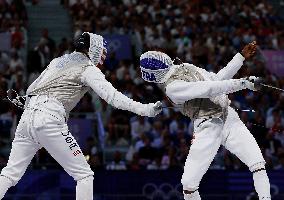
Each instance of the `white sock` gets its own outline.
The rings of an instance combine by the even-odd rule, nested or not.
[[[13,186],[13,182],[8,178],[7,178],[4,176],[0,176],[0,199],[4,198],[4,196],[9,188]]]
[[[77,180],[76,193],[76,200],[93,200],[93,176],[90,176],[78,181]]]
[[[260,200],[269,200],[271,199],[270,190],[270,185],[269,180],[267,174],[265,170],[263,170],[253,173],[253,177],[255,189],[258,195]]]
[[[187,200],[201,200],[201,198],[199,194],[198,190],[190,194],[184,194],[184,199]]]

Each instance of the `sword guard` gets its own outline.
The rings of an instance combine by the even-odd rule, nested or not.
[[[258,78],[254,80],[254,88],[258,91],[263,89],[263,85],[262,84],[264,83],[264,79],[262,77],[258,77]]]

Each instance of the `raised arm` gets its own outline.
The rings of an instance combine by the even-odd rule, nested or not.
[[[235,92],[244,89],[249,89],[254,90],[254,83],[246,79],[230,79],[232,80],[214,81],[207,81],[187,82],[182,80],[178,80],[174,81],[168,85],[167,85],[166,89],[166,93],[167,95],[173,102],[177,104],[181,104],[189,100],[197,98],[209,98],[221,95],[222,94],[227,94]]]
[[[126,110],[130,111],[139,115],[144,116],[153,117],[160,113],[162,109],[161,107],[161,103],[160,102],[147,104],[143,104],[139,102],[137,102],[129,98],[118,91],[113,87],[111,83],[106,80],[104,75],[99,68],[98,68],[94,66],[90,66],[82,73],[82,76],[81,80],[84,84],[89,86],[103,99],[109,104],[119,109]]]
[[[233,77],[238,71],[241,67],[242,66],[245,59],[240,53],[237,53],[229,63],[217,73],[218,80],[227,80],[233,78]]]
[[[247,59],[251,58],[255,54],[257,46],[255,41],[253,41],[245,46],[242,51],[242,53],[237,53],[233,58],[227,65],[227,66],[220,70],[217,74],[218,80],[227,80],[233,78],[234,75],[236,74],[243,64],[244,60]]]

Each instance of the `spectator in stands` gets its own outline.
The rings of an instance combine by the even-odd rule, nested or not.
[[[161,88],[145,84],[141,79],[137,61],[137,57],[147,50],[157,49],[166,52],[174,58],[178,56],[182,61],[187,61],[215,72],[225,65],[236,51],[242,48],[243,44],[253,40],[258,42],[260,49],[270,49],[277,50],[284,49],[284,32],[283,19],[276,13],[267,0],[248,1],[245,6],[242,1],[189,1],[185,0],[143,1],[125,1],[69,0],[68,7],[74,23],[74,36],[78,35],[85,31],[89,31],[104,34],[128,34],[131,39],[132,57],[128,60],[118,60],[114,52],[110,55],[101,70],[105,73],[108,80],[122,92],[142,102],[149,102],[153,99],[160,100],[164,98]],[[188,153],[191,137],[189,133],[193,125],[174,113],[172,109],[163,109],[163,114],[152,120],[137,118],[126,112],[121,112],[109,107],[106,103],[92,96],[92,101],[87,96],[77,107],[78,112],[100,111],[107,134],[106,147],[120,145],[126,148],[133,142],[135,153],[129,163],[129,169],[141,169],[140,162],[145,160],[157,168],[164,159],[170,162],[169,168],[182,167]],[[7,88],[12,85],[23,91],[26,79],[29,85],[46,66],[47,62],[54,56],[60,56],[71,49],[70,42],[73,38],[66,38],[54,48],[47,30],[43,30],[41,39],[36,49],[29,54],[27,66],[25,66],[21,51],[26,42],[26,34],[27,14],[22,0],[12,1],[1,0],[0,5],[0,31],[10,31],[14,34],[12,38],[13,46],[22,49],[15,49],[21,62],[16,58],[10,58],[10,52],[0,52],[0,98],[5,97]],[[277,157],[281,159],[281,152],[283,147],[284,95],[269,89],[264,93],[241,92],[231,96],[232,104],[241,109],[246,108],[255,109],[257,113],[239,113],[242,119],[250,129],[264,152],[268,168],[273,168],[277,162]],[[276,74],[272,74],[266,69],[264,60],[257,57],[240,70],[236,78],[252,75],[263,76],[267,83],[282,88],[284,87],[284,79]],[[214,162],[221,168],[239,169],[242,165],[232,155],[222,150]],[[100,155],[94,154],[89,157],[93,167],[101,168],[103,164]],[[17,63],[21,63],[21,70],[16,70]],[[224,163],[219,159],[225,155]],[[21,71],[28,71],[27,77]],[[0,101],[0,107],[6,106]],[[164,99],[166,106],[168,101]],[[63,0],[66,6],[67,1]]]
[[[126,165],[124,161],[123,161],[121,157],[121,153],[118,151],[117,150],[114,154],[114,159],[111,163],[106,166],[106,169],[109,170],[126,170]]]
[[[24,69],[24,63],[22,59],[22,57],[21,59],[16,51],[15,51],[13,52],[12,53],[9,65],[9,70],[8,74],[9,72],[12,76],[13,73],[15,73],[19,71],[23,71]]]
[[[68,53],[71,53],[70,48],[70,42],[66,39],[68,38],[62,38],[61,42],[58,46],[58,53],[57,57],[61,56]]]
[[[163,146],[163,142],[165,142],[165,136],[168,136],[168,134],[167,130],[165,130],[162,122],[160,121],[156,121],[153,123],[153,127],[152,129],[148,134],[148,135],[152,140],[151,146],[155,148],[161,148]]]
[[[279,109],[275,109],[272,111],[272,115],[267,117],[266,122],[266,127],[268,128],[277,129],[277,127],[279,128],[284,127],[284,118],[281,114]]]
[[[130,129],[129,120],[129,116],[126,115],[125,112],[121,112],[120,110],[113,110],[111,117],[109,119],[108,128],[107,126],[108,135],[108,139],[107,137],[108,143],[114,144],[112,143],[116,144],[116,143],[122,146],[128,145],[130,136]]]
[[[46,45],[48,46],[50,53],[51,58],[53,58],[55,56],[56,48],[56,44],[54,40],[49,36],[49,32],[47,28],[43,28],[45,29],[42,29],[42,33],[41,38],[45,40],[46,41]]]
[[[100,112],[104,128],[107,129],[107,124],[108,126],[109,121],[112,111],[112,107],[103,100],[101,99],[96,99],[93,96],[92,98],[94,103],[95,101],[95,106],[93,102],[93,104],[95,108],[96,111],[99,112]]]
[[[278,127],[276,131],[275,132],[275,139],[279,141],[280,141],[282,147],[284,147],[284,129],[282,127]]]
[[[21,27],[19,22],[17,21],[15,21],[15,23],[14,27],[11,28],[12,38],[11,36],[12,43],[12,47],[16,49],[19,49],[24,46],[24,40],[25,32],[24,28]]]
[[[171,122],[169,126],[169,130],[172,135],[174,135],[178,133],[179,132],[186,132],[187,128],[187,124],[183,121],[182,116],[179,112],[174,112],[173,116],[172,117]]]
[[[275,166],[275,168],[273,169],[280,170],[284,170],[284,152],[280,154],[279,153],[278,158],[279,164]]]
[[[91,95],[88,94],[83,97],[75,108],[74,112],[75,112],[84,113],[82,112],[88,113],[95,112],[95,110],[92,103],[92,99]]]
[[[2,51],[0,51],[0,73],[4,73],[7,69],[9,65],[9,61],[10,59],[7,53],[6,53]]]
[[[140,159],[138,153],[136,153],[138,152],[134,153],[130,163],[128,169],[133,170],[140,170],[141,168],[141,166],[139,162]]]
[[[135,140],[139,138],[142,133],[146,133],[150,131],[151,130],[151,126],[150,123],[149,123],[147,118],[141,116],[137,116],[135,120],[131,122],[131,132],[132,140]]]
[[[157,149],[151,146],[151,142],[149,138],[146,135],[143,139],[143,146],[139,148],[138,152],[140,160],[139,162],[140,164],[145,166],[150,163],[156,158],[157,154]]]
[[[156,157],[154,161],[153,161],[149,164],[147,166],[147,170],[164,170],[168,169],[169,165],[169,159],[165,156],[161,157]]]
[[[277,157],[277,156],[280,152],[281,148],[281,142],[277,140],[274,138],[274,134],[273,130],[269,130],[269,132],[267,134],[266,139],[264,144],[265,152],[266,156],[270,157],[272,160],[274,164],[275,162],[275,161]]]
[[[105,63],[106,69],[110,71],[114,70],[118,67],[119,63],[118,59],[116,58],[116,54],[115,52],[111,52],[109,56],[108,58],[107,56]]]

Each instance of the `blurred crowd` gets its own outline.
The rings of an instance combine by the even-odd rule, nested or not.
[[[128,35],[131,41],[132,49],[132,59],[119,60],[115,52],[109,52],[107,59],[102,69],[108,79],[119,91],[137,101],[147,103],[159,100],[163,102],[164,106],[171,106],[160,87],[156,85],[146,83],[140,78],[139,57],[142,53],[148,50],[160,50],[166,52],[173,58],[177,57],[184,62],[189,62],[210,71],[216,72],[226,65],[237,52],[241,51],[242,47],[253,40],[257,41],[260,49],[284,50],[284,35],[283,20],[278,12],[265,0],[246,1],[222,0],[209,1],[201,0],[151,0],[62,0],[63,5],[68,9],[73,20],[74,28],[74,38],[86,31],[103,35],[110,34],[121,34]],[[181,168],[187,156],[193,133],[191,121],[175,110],[169,108],[163,109],[163,113],[153,119],[145,117],[136,116],[129,112],[114,109],[96,95],[92,93],[86,95],[74,109],[73,113],[82,113],[87,118],[95,112],[101,112],[101,120],[106,133],[103,150],[100,144],[99,133],[94,133],[94,137],[88,138],[84,152],[93,169],[122,170],[129,169],[134,170],[143,169],[147,170]],[[246,90],[230,95],[232,106],[239,109],[253,109],[257,112],[239,112],[240,117],[253,134],[262,150],[269,169],[284,169],[284,94],[273,90],[266,90],[262,92],[253,92]],[[23,91],[39,74],[53,58],[73,51],[72,38],[63,38],[60,44],[55,44],[54,40],[49,36],[47,29],[43,29],[42,36],[37,46],[29,52],[26,66],[27,76],[15,79],[20,81]],[[259,50],[254,59],[247,61],[235,78],[252,75],[264,77],[267,84],[283,88],[284,82],[283,78],[269,72],[262,54]],[[243,169],[244,165],[233,155],[221,146],[211,166],[214,169]],[[46,152],[41,152],[34,162],[47,163],[56,163],[47,156]],[[2,84],[12,80],[0,73],[0,78],[6,80],[1,82],[1,98],[7,87]],[[0,118],[11,113],[18,114],[18,110],[10,112],[8,104],[1,113]],[[17,91],[21,91],[15,83],[14,87]],[[3,155],[3,162],[8,158]]]
[[[1,84],[0,93],[1,97],[3,97],[3,92],[2,90],[4,85],[8,85],[10,87],[14,87],[18,89],[19,85],[18,80],[20,81],[24,79],[25,75],[26,48],[27,42],[27,29],[26,31],[27,23],[27,14],[23,0],[12,0],[8,1],[4,0],[0,0],[0,33],[1,37],[0,60],[0,86]],[[9,51],[6,50],[9,49]]]
[[[25,85],[24,84],[26,76],[26,66],[27,40],[27,14],[24,2],[23,0],[0,0],[0,100],[0,165],[6,164],[7,160],[7,155],[9,152],[9,147],[11,144],[11,138],[10,134],[12,130],[12,126],[15,120],[16,113],[12,106],[6,101],[1,99],[6,98],[6,92],[8,88],[13,88],[23,94],[24,93]]]
[[[74,22],[74,38],[85,31],[93,32],[104,35],[109,34],[126,34],[131,38],[133,58],[129,60],[117,60],[114,53],[110,53],[103,70],[114,86],[128,96],[142,102],[153,102],[157,100],[162,100],[166,107],[170,105],[159,87],[144,82],[140,79],[139,64],[139,56],[147,50],[157,49],[168,53],[172,58],[179,57],[182,61],[192,63],[211,71],[217,72],[221,68],[246,44],[254,40],[258,42],[259,48],[275,50],[284,49],[284,43],[283,20],[273,7],[266,1],[261,0],[251,1],[202,1],[198,0],[190,1],[179,0],[149,1],[130,0],[112,1],[87,0],[83,1],[70,0],[68,6]],[[129,113],[113,109],[104,102],[94,97],[85,100],[93,103],[94,107],[89,110],[97,110],[101,112],[107,134],[106,145],[111,146],[127,147],[118,149],[113,155],[113,161],[107,164],[107,169],[164,169],[182,166],[186,158],[192,136],[192,125],[189,119],[172,109],[164,109],[162,114],[154,119],[134,116]],[[269,168],[284,168],[284,134],[283,129],[284,115],[282,107],[284,102],[284,95],[278,92],[271,90],[259,93],[247,91],[239,92],[231,96],[233,106],[240,109],[255,109],[256,113],[241,112],[240,116],[256,138],[263,152]],[[283,88],[284,80],[270,73],[265,67],[265,63],[262,54],[258,53],[254,59],[246,63],[237,77],[253,75],[265,77],[267,83]],[[243,165],[238,159],[221,147],[211,167],[219,169],[236,169],[243,168]]]

